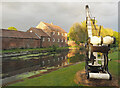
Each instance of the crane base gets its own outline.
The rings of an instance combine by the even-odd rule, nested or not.
[[[110,74],[106,73],[88,73],[87,76],[88,79],[106,79],[111,80],[112,78]]]

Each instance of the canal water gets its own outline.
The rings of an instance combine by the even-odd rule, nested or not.
[[[48,70],[49,69],[53,69],[58,68],[72,64],[74,64],[78,62],[84,61],[85,56],[85,52],[84,50],[74,49],[70,49],[72,50],[67,50],[59,52],[49,52],[33,54],[24,55],[20,56],[16,56],[7,58],[7,59],[3,57],[2,64],[2,74],[3,84],[5,83],[9,83],[9,82],[21,79],[27,77],[37,74],[41,74],[40,73]]]

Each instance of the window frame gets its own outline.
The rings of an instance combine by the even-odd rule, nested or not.
[[[50,42],[50,38],[48,38],[48,42]]]
[[[44,36],[42,39],[43,43],[45,40]]]
[[[55,38],[53,38],[53,42],[55,42]]]

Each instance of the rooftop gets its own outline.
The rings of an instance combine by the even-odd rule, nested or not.
[[[58,26],[53,24],[54,23],[49,24],[49,23],[42,22],[42,23],[43,23],[52,30],[55,31],[60,32],[67,33],[65,30]],[[41,22],[40,22],[40,23],[41,23]]]
[[[10,30],[6,29],[2,29],[2,31],[0,28],[1,32],[0,30],[0,37],[8,37],[21,38],[34,38],[38,39],[38,38],[35,34],[35,33],[24,32],[20,31]]]
[[[48,36],[50,36],[41,29],[36,28],[32,27],[26,32],[28,32],[32,31],[32,33],[35,33],[39,36],[45,36],[43,37]]]

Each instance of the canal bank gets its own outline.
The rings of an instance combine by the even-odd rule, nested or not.
[[[21,82],[16,83],[9,86],[77,86],[77,84],[75,84],[74,79],[74,75],[75,75],[77,71],[85,69],[84,68],[84,64],[86,63],[82,62],[80,63],[69,66],[65,68],[59,69],[50,73],[46,74],[42,76],[37,77],[30,79],[25,79]]]
[[[26,79],[21,82],[16,83],[9,86],[86,86],[80,83],[81,84],[75,84],[74,80],[76,72],[81,71],[84,69],[85,64],[86,63],[82,62],[78,64],[77,64],[61,69],[54,71],[50,73],[46,74],[45,75],[30,79]],[[120,53],[120,52],[117,52],[117,51],[109,54],[109,58],[113,60],[109,63],[109,70],[112,74],[112,76],[114,76],[117,80],[120,76],[120,73],[119,75],[120,71],[118,69],[119,64],[117,64],[119,63],[115,61],[118,60],[119,60],[119,56],[118,56]]]
[[[4,84],[14,81],[22,79],[36,75],[40,74],[45,72],[46,73],[50,71],[54,71],[55,69],[59,69],[64,67],[69,66],[73,64],[77,64],[76,63],[84,61],[84,55],[85,51],[84,50],[74,49],[64,49],[62,50],[58,50],[55,52],[56,51],[50,52],[39,52],[32,54],[17,56],[12,56],[10,57],[9,55],[9,58],[5,59],[7,57],[4,57],[2,62],[3,66],[3,71],[2,75],[3,81]]]

